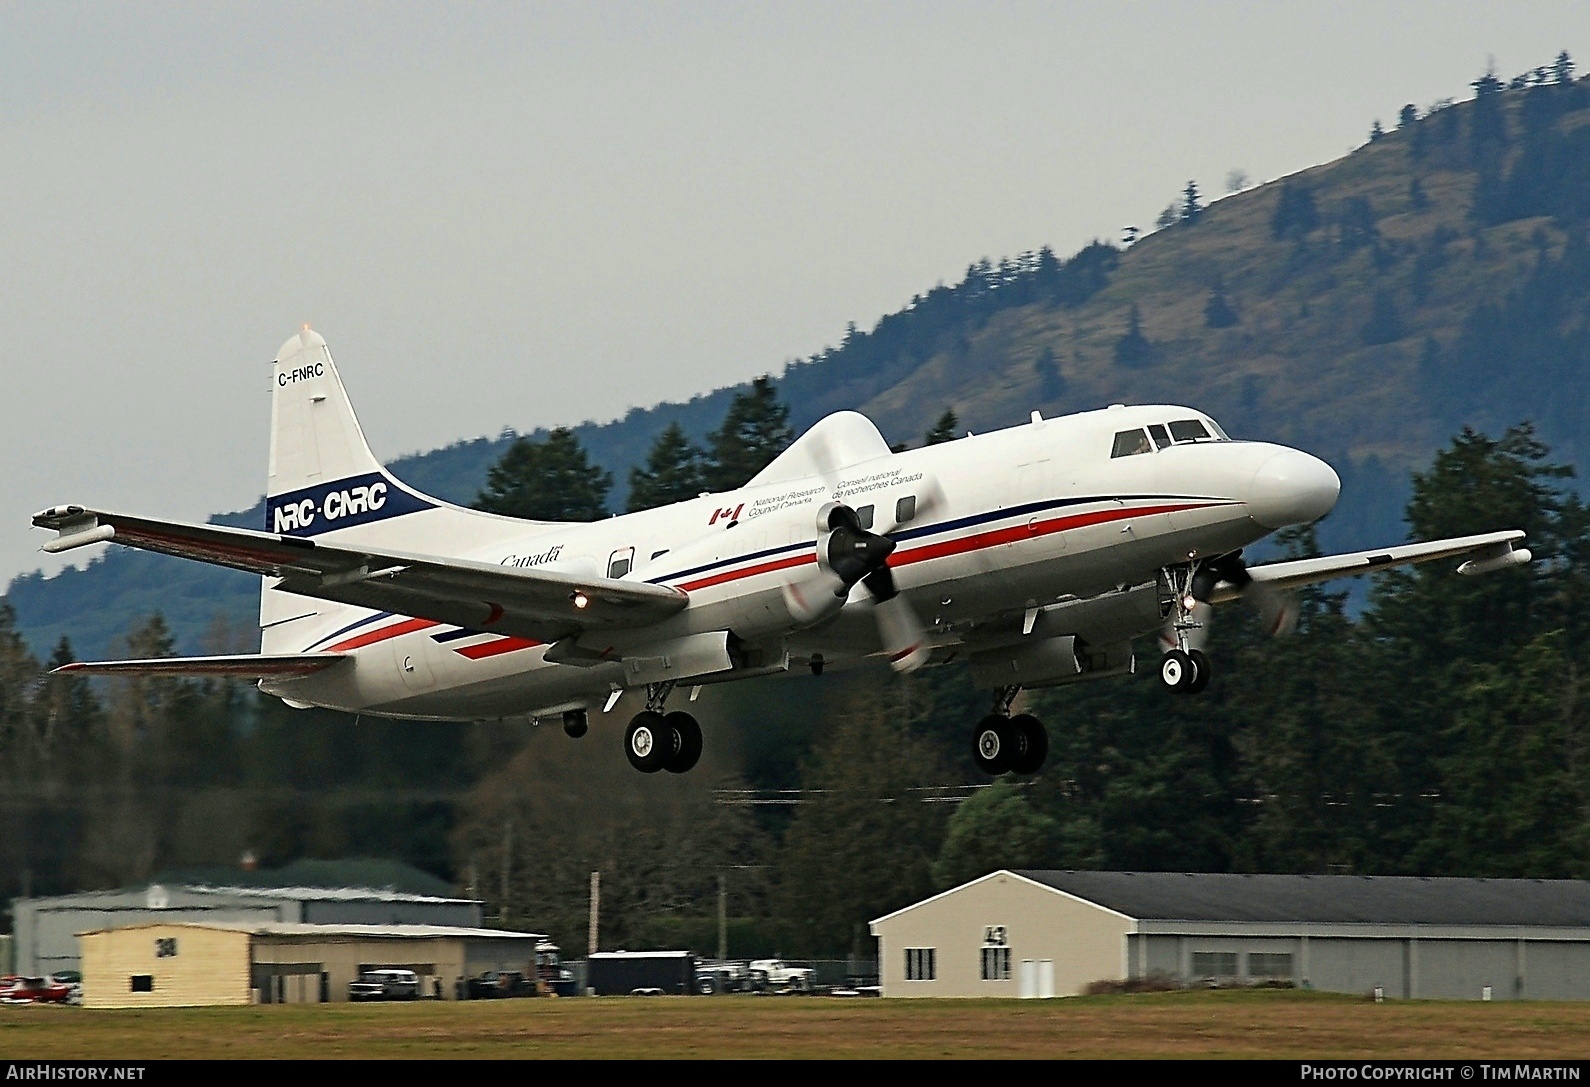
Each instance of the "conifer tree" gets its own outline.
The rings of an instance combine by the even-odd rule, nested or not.
[[[533,520],[552,521],[592,521],[607,517],[606,498],[612,484],[612,474],[590,463],[586,451],[570,428],[559,427],[541,441],[519,436],[488,473],[486,488],[478,494],[473,507],[490,512]]]
[[[1133,368],[1146,366],[1154,362],[1154,348],[1142,331],[1138,305],[1134,303],[1130,308],[1128,315],[1128,328],[1115,345],[1115,360],[1118,365]]]
[[[1283,183],[1277,205],[1271,221],[1272,235],[1279,239],[1301,239],[1318,227],[1319,218],[1312,192],[1306,185],[1289,181]]]
[[[1222,284],[1216,283],[1207,300],[1204,310],[1206,326],[1210,328],[1224,328],[1231,327],[1239,323],[1239,317],[1225,296]]]
[[[1198,219],[1206,209],[1201,200],[1195,180],[1189,180],[1183,192],[1183,200],[1181,208],[1180,218],[1182,225],[1190,225]]]
[[[1034,363],[1034,369],[1039,381],[1039,394],[1041,401],[1050,402],[1061,398],[1066,393],[1066,382],[1059,363],[1051,349],[1046,346],[1039,353]]]
[[[688,440],[678,422],[671,422],[653,443],[645,465],[631,468],[627,512],[633,512],[655,508],[695,497],[705,489],[700,450]]]
[[[742,486],[787,447],[794,438],[788,420],[789,408],[780,402],[770,376],[764,375],[754,379],[750,389],[735,395],[722,425],[709,436],[709,459],[706,474],[708,490],[725,491]]]
[[[959,425],[958,417],[953,408],[947,408],[934,425],[925,435],[924,444],[930,446],[950,441],[956,439]]]

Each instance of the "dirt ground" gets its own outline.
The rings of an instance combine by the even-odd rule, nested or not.
[[[1008,1058],[1108,1057],[1451,1058],[1590,1058],[1590,1003],[1372,1001],[1330,994],[1264,991],[1149,994],[1040,1001],[699,997],[541,999],[458,1003],[354,1004],[115,1011],[49,1007],[0,1007],[0,1059],[557,1057]]]

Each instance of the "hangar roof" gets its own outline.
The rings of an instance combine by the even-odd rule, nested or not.
[[[198,922],[194,921],[166,922],[153,921],[148,923],[77,933],[81,936],[109,932],[123,933],[142,929],[179,927],[243,932],[258,936],[317,939],[332,938],[387,939],[483,938],[545,941],[546,935],[519,931],[418,924],[365,925],[359,924],[327,924],[280,922]]]
[[[257,901],[261,903],[295,901],[321,902],[342,901],[475,905],[476,899],[453,898],[368,887],[260,886],[225,886],[190,884],[153,884],[149,886],[102,891],[89,891],[24,901],[42,910],[73,909],[93,909],[168,908],[152,904],[174,892],[234,904]]]
[[[1300,922],[1334,924],[1400,924],[1446,926],[1590,927],[1590,882],[1570,880],[1503,879],[1403,876],[1306,875],[1020,870],[1017,875],[1135,919],[1214,922]]]

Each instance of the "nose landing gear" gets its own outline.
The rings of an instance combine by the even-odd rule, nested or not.
[[[1219,578],[1210,568],[1193,560],[1186,567],[1165,569],[1162,573],[1171,591],[1170,614],[1161,637],[1161,644],[1168,647],[1161,658],[1159,673],[1162,683],[1169,689],[1188,694],[1197,694],[1207,687],[1212,671],[1207,657],[1200,647],[1207,634],[1205,620],[1210,608],[1204,601]]]
[[[993,711],[979,723],[973,735],[974,758],[980,769],[993,776],[1009,771],[1023,776],[1037,773],[1047,757],[1048,741],[1046,729],[1037,718],[1026,714],[1009,716],[1009,707],[1021,689],[1018,685],[1003,688],[995,698]]]
[[[665,700],[675,684],[668,683],[648,685],[647,707],[631,720],[626,730],[624,743],[626,756],[633,767],[643,773],[655,773],[662,770],[677,774],[686,773],[698,763],[703,747],[702,733],[699,724],[691,714],[679,711],[664,714]]]

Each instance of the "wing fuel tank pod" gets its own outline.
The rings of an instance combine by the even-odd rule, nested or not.
[[[1460,565],[1457,570],[1458,574],[1468,576],[1478,575],[1529,563],[1532,559],[1532,552],[1526,548],[1514,548],[1510,541],[1481,551]]]

